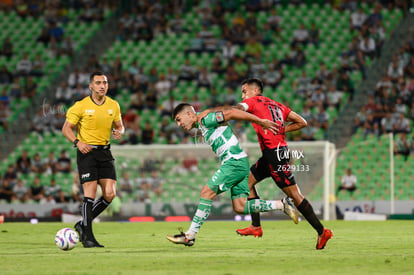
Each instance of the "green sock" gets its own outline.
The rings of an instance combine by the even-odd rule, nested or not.
[[[212,205],[212,200],[207,199],[203,198],[200,198],[200,201],[196,212],[194,216],[191,224],[189,230],[185,233],[191,236],[190,237],[194,238],[196,234],[200,229],[201,226],[208,217],[210,213]]]
[[[276,201],[272,201],[259,199],[255,199],[253,200],[247,200],[245,206],[243,214],[257,213],[262,212],[267,212],[277,210],[281,207],[277,207],[277,203]]]

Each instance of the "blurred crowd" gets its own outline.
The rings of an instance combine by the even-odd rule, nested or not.
[[[8,119],[11,115],[13,110],[10,105],[16,105],[23,99],[30,99],[34,97],[38,94],[38,84],[40,79],[47,76],[46,64],[49,59],[57,59],[63,56],[73,56],[76,41],[72,41],[71,37],[65,33],[65,25],[70,22],[75,23],[73,20],[81,22],[98,22],[103,20],[104,11],[113,8],[114,1],[51,1],[27,1],[19,0],[17,1],[0,1],[0,10],[6,14],[15,13],[22,20],[28,24],[39,24],[43,27],[39,33],[31,33],[29,38],[19,36],[19,39],[28,40],[32,40],[34,36],[36,43],[44,46],[44,52],[34,54],[27,49],[23,50],[16,46],[19,42],[12,39],[10,35],[5,36],[0,42],[0,55],[5,59],[0,68],[0,91],[1,95],[0,104],[0,126],[6,129],[8,128]],[[68,16],[70,12],[76,14],[76,18]],[[16,60],[15,67],[9,65],[15,63],[10,60]],[[2,32],[9,32],[5,28]]]
[[[358,7],[356,1],[342,1],[337,8],[350,10],[349,26],[354,38],[340,55],[339,66],[333,66],[322,62],[318,64],[318,70],[311,74],[305,69],[311,58],[304,53],[307,46],[319,48],[323,37],[315,22],[301,23],[287,42],[289,50],[280,58],[267,58],[265,49],[282,41],[281,34],[286,26],[274,6],[280,1],[264,0],[246,1],[246,12],[238,12],[239,1],[233,0],[183,1],[141,1],[131,2],[131,9],[120,17],[117,39],[121,41],[150,41],[160,34],[192,35],[185,50],[185,62],[177,68],[170,67],[166,72],[157,70],[155,66],[147,72],[137,59],[128,66],[119,57],[110,61],[92,54],[84,68],[77,68],[66,77],[56,89],[55,102],[45,103],[33,119],[32,131],[42,134],[59,132],[65,119],[65,109],[76,101],[89,94],[88,86],[90,72],[101,70],[109,76],[109,88],[108,95],[115,98],[127,92],[129,105],[122,109],[126,132],[121,144],[151,144],[162,140],[169,144],[194,142],[188,133],[183,133],[171,119],[172,110],[181,100],[192,104],[197,111],[221,105],[233,105],[241,101],[240,82],[247,77],[258,77],[262,79],[266,89],[277,90],[290,68],[302,70],[301,74],[292,84],[290,94],[304,101],[303,110],[296,110],[308,121],[309,126],[291,136],[292,140],[315,140],[317,131],[328,129],[332,122],[331,111],[338,111],[348,100],[352,100],[356,85],[350,77],[354,72],[359,72],[365,79],[368,62],[381,56],[386,31],[381,12],[383,8],[401,7],[405,13],[407,8],[403,1],[381,1],[373,6],[372,12],[368,13]],[[414,114],[413,92],[414,88],[414,41],[405,45],[395,56],[386,74],[369,95],[368,104],[357,113],[354,125],[354,132],[361,128],[364,136],[393,132],[397,134],[396,153],[408,156],[414,147],[414,143],[411,137]],[[15,164],[10,166],[3,176],[0,198],[9,201],[65,202],[79,200],[82,191],[75,175],[70,192],[64,192],[54,182],[60,173],[72,173],[72,161],[63,150],[58,158],[52,153],[44,160],[40,154],[29,155],[25,151]],[[105,9],[114,7],[113,1],[15,1],[1,1],[1,8],[6,11],[15,10],[21,18],[41,18],[45,20],[45,27],[37,37],[37,43],[42,43],[49,50],[48,57],[52,58],[64,55],[71,56],[76,42],[66,35],[64,26],[70,20],[67,13],[73,10],[79,11],[77,20],[85,22],[102,21]],[[12,100],[18,98],[30,98],[36,95],[36,79],[44,76],[44,59],[40,54],[32,61],[27,53],[22,53],[14,71],[4,65],[0,69],[0,125],[6,128]],[[157,197],[161,195],[163,181],[154,169],[146,169],[151,161],[142,163],[139,177],[132,176],[123,170],[120,180],[121,196],[126,197],[133,195],[133,200],[148,201],[152,191]],[[192,7],[200,17],[201,28],[196,30],[187,24],[183,15]],[[14,41],[6,37],[2,42],[0,53],[6,59],[15,56],[18,51],[13,47]],[[212,55],[211,66],[194,66],[188,57],[193,54],[200,56],[206,53]],[[183,93],[191,85],[210,94],[206,100],[200,100],[197,92],[191,97],[184,95],[177,97],[177,93]],[[198,168],[193,159],[189,159],[173,169],[178,173],[186,173]],[[246,124],[239,122],[232,125],[242,142],[247,141]],[[214,74],[224,76],[224,91],[218,91],[213,82]],[[259,24],[256,12],[268,12],[266,21]],[[17,175],[36,175],[26,176],[24,181]],[[302,1],[291,1],[293,5]]]
[[[58,156],[55,155],[54,151],[50,151],[48,155],[43,158],[40,153],[36,152],[30,157],[28,150],[23,150],[21,155],[17,159],[16,163],[8,165],[7,170],[2,177],[0,192],[0,198],[9,202],[35,202],[43,204],[46,203],[60,203],[72,201],[81,201],[81,189],[77,176],[72,177],[73,171],[72,162],[66,151],[62,150]],[[70,192],[62,189],[62,183],[56,184],[56,176],[66,174],[71,181]]]
[[[13,164],[9,164],[0,181],[0,202],[4,201],[10,203],[28,203],[51,204],[70,202],[81,202],[83,197],[83,189],[79,182],[79,177],[74,166],[74,161],[70,156],[66,150],[62,150],[57,156],[53,150],[45,156],[36,151],[23,150],[21,154]],[[135,172],[130,169],[125,163],[119,165],[118,169],[121,175],[118,180],[119,191],[117,195],[124,201],[151,202],[152,198],[159,199],[163,191],[163,185],[165,180],[161,175],[163,168],[163,161],[158,159],[152,154],[142,160]],[[188,171],[194,172],[198,170],[198,160],[192,155],[182,158],[182,163],[178,164],[173,170],[180,174],[184,174]]]
[[[375,90],[369,91],[367,104],[362,107],[355,117],[353,128],[355,132],[359,130],[365,139],[371,134],[378,137],[384,134],[393,133],[397,135],[395,149],[397,154],[401,154],[407,157],[414,151],[414,136],[409,137],[412,132],[414,119],[414,35],[412,35],[412,40],[404,45],[394,56],[387,69],[387,71],[376,85]]]
[[[265,47],[281,41],[280,35],[284,27],[282,18],[273,7],[265,22],[259,25],[255,12],[266,11],[275,4],[271,1],[253,1],[246,6],[246,13],[239,12],[235,1],[195,1],[193,8],[201,15],[200,19],[201,29],[196,30],[185,24],[184,16],[179,16],[187,11],[190,5],[185,1],[159,2],[141,1],[131,4],[131,12],[125,12],[119,19],[118,39],[123,41],[130,40],[150,40],[158,34],[175,33],[179,35],[186,33],[196,34],[190,40],[186,50],[184,64],[176,68],[170,67],[166,72],[157,70],[155,66],[146,72],[137,59],[126,67],[120,57],[110,61],[92,54],[84,68],[76,68],[56,89],[55,101],[51,103],[58,112],[43,112],[51,107],[47,103],[34,119],[32,130],[41,133],[48,131],[54,132],[61,127],[64,110],[75,101],[89,94],[88,85],[88,76],[92,71],[101,70],[110,76],[109,96],[114,97],[126,92],[129,96],[130,105],[123,108],[127,134],[120,144],[150,144],[162,140],[167,143],[193,143],[189,135],[179,130],[171,120],[170,116],[173,109],[179,102],[177,98],[192,104],[199,110],[220,105],[233,105],[241,100],[238,89],[241,81],[247,77],[258,77],[262,79],[266,88],[277,89],[284,78],[287,70],[292,67],[300,68],[304,71],[291,86],[296,97],[304,101],[302,115],[308,119],[310,127],[296,133],[291,138],[297,140],[313,140],[320,129],[325,131],[333,121],[332,110],[338,111],[345,102],[344,98],[352,100],[355,86],[350,76],[354,71],[359,71],[365,77],[367,59],[371,60],[380,56],[381,48],[385,38],[385,31],[381,16],[382,4],[376,4],[370,14],[354,5],[352,0],[342,4],[339,9],[350,9],[349,28],[355,35],[347,49],[341,53],[339,66],[333,67],[321,62],[318,71],[309,76],[304,67],[308,61],[304,48],[310,44],[319,48],[320,40],[320,32],[313,21],[306,25],[302,23],[293,33],[289,42],[289,51],[281,58],[266,59]],[[2,113],[6,117],[11,113],[7,106],[12,97],[33,97],[36,93],[36,83],[32,78],[43,74],[40,55],[35,67],[25,53],[18,65],[17,75],[7,71],[5,67],[0,71],[0,79],[10,83],[11,91],[4,91],[0,103],[0,118]],[[64,42],[66,39],[61,24],[67,20],[67,9],[57,2],[41,4],[41,9],[48,23],[39,38],[39,43],[49,44],[54,40]],[[69,8],[82,10],[88,5],[94,12],[93,20],[102,20],[98,15],[111,3],[96,1],[74,1]],[[211,67],[192,65],[188,56],[193,53],[199,55],[205,52],[212,53]],[[196,88],[210,93],[208,99],[201,103],[197,92],[191,96],[177,95],[183,93],[182,87],[187,87],[195,84]],[[223,76],[225,91],[218,91],[213,84],[213,77],[216,73]],[[65,47],[64,54],[73,54],[73,46]],[[0,121],[7,128],[7,118]],[[225,19],[229,12],[232,20]],[[79,21],[85,17],[80,13]]]
[[[120,90],[127,89],[131,95],[131,103],[126,113],[130,138],[122,142],[132,144],[141,143],[146,144],[154,142],[154,130],[150,135],[152,124],[141,121],[140,113],[144,110],[158,111],[154,115],[169,116],[178,102],[175,95],[183,91],[175,88],[182,82],[195,83],[198,90],[206,90],[210,95],[202,107],[197,94],[190,98],[184,95],[183,100],[195,105],[197,109],[238,103],[241,99],[238,88],[241,81],[247,77],[260,77],[267,88],[276,89],[284,79],[286,70],[290,68],[303,68],[303,72],[293,84],[292,88],[295,95],[305,102],[302,114],[309,120],[310,127],[296,133],[291,137],[296,140],[316,140],[315,134],[321,129],[325,131],[333,120],[332,109],[338,111],[345,102],[344,98],[352,100],[356,85],[350,77],[353,72],[360,72],[362,79],[366,77],[367,63],[380,56],[385,37],[385,30],[381,12],[384,7],[393,8],[402,3],[384,6],[378,3],[373,6],[372,12],[367,13],[352,1],[345,1],[338,9],[350,9],[349,29],[355,36],[340,56],[340,64],[333,67],[321,62],[318,70],[312,75],[308,75],[304,67],[308,61],[304,48],[310,44],[318,48],[320,43],[320,32],[313,21],[306,25],[302,22],[291,37],[288,53],[281,58],[266,59],[264,49],[276,41],[281,41],[280,34],[284,27],[282,18],[273,7],[264,24],[259,24],[255,12],[266,11],[276,3],[269,1],[249,1],[244,13],[238,12],[234,1],[199,1],[197,11],[200,15],[201,30],[193,30],[181,15],[185,9],[181,2],[165,5],[156,4],[152,5],[138,4],[129,12],[124,13],[119,22],[118,39],[123,40],[151,40],[156,35],[174,33],[178,35],[185,33],[195,33],[186,50],[184,64],[177,69],[169,68],[167,73],[158,71],[155,66],[146,73],[137,60],[127,68],[122,67],[122,60],[117,59],[108,67],[105,58],[103,62],[108,72],[112,72],[114,82],[111,91],[115,96]],[[185,134],[181,133],[166,119],[162,119],[160,135],[166,138],[167,143],[187,142]],[[192,53],[199,55],[206,52],[214,54],[210,68],[192,65],[188,56]],[[213,84],[213,74],[224,75],[225,91],[217,91]],[[229,12],[232,16],[230,21],[225,19]],[[167,99],[160,101],[167,95]]]

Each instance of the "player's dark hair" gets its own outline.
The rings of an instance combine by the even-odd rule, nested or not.
[[[252,84],[257,86],[259,89],[260,93],[263,93],[263,83],[260,79],[256,78],[247,78],[249,79],[245,79],[241,84],[242,85],[246,84],[248,85],[252,85]]]
[[[104,72],[100,71],[97,71],[93,72],[90,76],[90,82],[92,82],[94,78],[94,76],[98,76],[105,75]]]
[[[175,121],[176,116],[182,111],[186,108],[191,107],[193,107],[190,104],[186,103],[180,103],[180,104],[176,106],[173,112],[172,117]]]

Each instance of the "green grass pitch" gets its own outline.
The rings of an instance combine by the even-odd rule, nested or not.
[[[245,222],[229,222],[207,221],[203,226],[193,247],[172,244],[164,237],[168,234],[177,234],[177,227],[188,228],[189,223],[162,222],[146,223],[125,223],[109,222],[94,224],[95,236],[106,248],[84,248],[80,245],[70,251],[61,251],[54,245],[54,235],[60,229],[74,225],[59,223],[4,223],[0,225],[0,274],[227,274],[407,274],[414,274],[414,221],[365,222],[337,221],[325,222],[325,226],[334,230],[334,237],[328,243],[324,250],[315,250],[316,234],[307,222],[303,221],[296,225],[289,221],[263,221],[264,234],[262,238],[244,237],[236,235],[235,230],[249,224]]]

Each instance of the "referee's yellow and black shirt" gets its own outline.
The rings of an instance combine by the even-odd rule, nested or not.
[[[70,123],[78,126],[77,137],[82,142],[93,145],[105,145],[109,144],[113,123],[121,120],[121,114],[118,102],[106,96],[105,101],[102,105],[98,105],[92,100],[91,95],[77,102],[71,107],[68,110],[66,114],[66,120]]]

